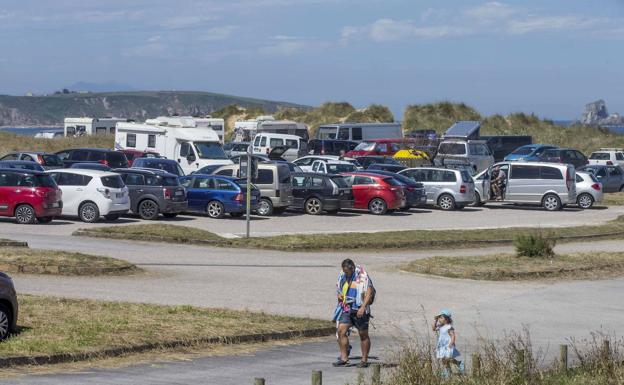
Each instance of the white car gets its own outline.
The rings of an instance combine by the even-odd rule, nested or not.
[[[358,171],[356,166],[351,163],[346,161],[338,160],[324,159],[326,160],[315,160],[312,164],[312,172],[316,173],[329,174],[339,174],[349,172],[354,172]]]
[[[590,165],[615,165],[624,166],[624,150],[615,148],[602,148],[599,150],[594,152],[589,156],[588,160]]]
[[[581,171],[576,171],[576,179],[577,205],[583,209],[589,209],[596,203],[602,202],[604,194],[603,193],[603,187],[599,180],[592,173]]]
[[[82,169],[57,169],[48,172],[63,192],[63,207],[61,215],[79,217],[83,222],[92,223],[98,221],[101,215],[108,220],[117,220],[119,216],[128,212],[130,208],[130,201],[128,189],[119,174],[105,171]]]
[[[297,159],[292,162],[293,163],[301,168],[305,172],[312,172],[312,165],[314,161],[319,160],[341,160],[355,165],[359,170],[361,167],[355,158],[343,157],[332,155],[309,155]]]

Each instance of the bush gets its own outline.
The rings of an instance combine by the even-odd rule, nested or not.
[[[547,238],[540,231],[535,233],[526,235],[520,235],[516,236],[514,243],[518,257],[543,258],[552,258],[555,254],[554,252],[555,240]]]

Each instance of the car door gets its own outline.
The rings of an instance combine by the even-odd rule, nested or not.
[[[624,184],[623,180],[624,176],[620,167],[614,166],[608,166],[608,179],[609,187],[611,191],[620,191],[620,189]]]
[[[14,206],[13,202],[15,197],[19,194],[15,192],[15,188],[17,185],[17,176],[14,172],[8,171],[0,172],[0,216],[13,216]]]
[[[505,201],[526,202],[535,202],[535,196],[540,194],[541,198],[543,188],[540,177],[540,168],[530,165],[516,164],[512,164],[508,176],[507,188],[505,194]]]
[[[52,178],[55,180],[62,192],[62,200],[63,202],[62,215],[69,215],[73,216],[78,215],[78,208],[85,195],[85,186],[90,182],[92,178],[84,175],[67,172],[61,172],[57,173],[51,173]]]
[[[184,177],[179,179],[182,186],[186,189],[187,196],[188,206],[187,205],[189,211],[198,211],[199,203],[199,194],[198,190],[194,187],[195,185],[195,179],[198,179],[198,177]]]
[[[595,170],[595,175],[598,180],[602,183],[604,192],[614,192],[613,188],[609,180],[609,176],[608,172],[607,167],[602,167],[598,166]]]
[[[307,198],[309,188],[308,188],[310,181],[309,182],[310,177],[302,175],[297,175],[292,177],[292,185],[293,203],[295,207],[301,208]]]
[[[354,207],[357,208],[368,209],[368,202],[372,187],[374,183],[373,179],[367,176],[355,175],[353,178],[353,183],[352,187],[354,198]]]

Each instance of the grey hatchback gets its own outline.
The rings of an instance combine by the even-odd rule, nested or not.
[[[0,340],[7,338],[9,334],[15,331],[16,327],[18,312],[18,303],[16,294],[12,280],[9,276],[2,272],[0,272]]]

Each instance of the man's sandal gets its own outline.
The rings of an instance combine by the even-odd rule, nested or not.
[[[332,364],[335,367],[343,367],[348,365],[348,360],[346,361],[340,359],[336,361]]]

